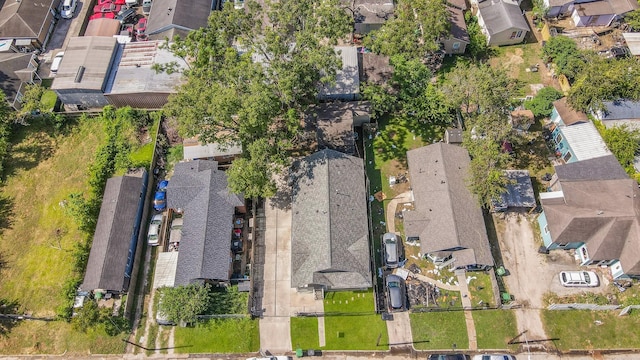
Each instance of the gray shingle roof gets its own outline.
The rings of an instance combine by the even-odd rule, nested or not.
[[[605,109],[604,113],[600,117],[602,121],[613,120],[640,120],[640,101],[624,100],[618,100],[616,101],[607,101],[603,102]]]
[[[0,11],[0,38],[38,38],[42,32],[48,30],[48,26],[44,26],[46,21],[51,18],[50,9],[56,9],[61,0],[52,0],[30,1],[24,1],[7,1]]]
[[[244,205],[242,196],[230,193],[227,186],[227,177],[224,172],[217,169],[217,162],[204,160],[177,163],[167,189],[167,207],[175,209],[182,209],[184,220],[178,258],[175,285],[185,285],[198,280],[218,280],[225,281],[229,280],[231,235],[233,227],[233,217],[236,207]]]
[[[363,160],[330,149],[326,149],[315,153],[297,162],[292,171],[294,187],[293,191],[291,245],[292,257],[292,275],[291,286],[295,288],[315,284],[324,285],[332,289],[350,289],[367,288],[372,286],[370,267],[369,234]]]
[[[507,185],[504,193],[502,194],[500,204],[493,204],[498,207],[511,208],[532,208],[536,206],[536,201],[534,192],[529,172],[528,170],[506,170],[505,175],[510,182]]]
[[[166,36],[172,39],[174,35],[186,36],[189,31],[198,29],[207,25],[207,21],[211,11],[212,4],[212,0],[154,0],[150,11],[147,32],[151,39],[163,40]]]
[[[481,209],[477,201],[468,189],[465,183],[470,160],[467,152],[463,147],[442,143],[431,145],[408,151],[407,156],[415,209],[404,213],[405,232],[408,237],[419,237],[423,254],[441,251],[455,251],[472,248],[474,257],[466,256],[457,259],[455,265],[460,266],[474,264],[493,265],[493,261]]]
[[[480,4],[479,11],[482,16],[486,27],[490,35],[494,35],[513,28],[522,30],[529,31],[529,27],[524,17],[520,8],[516,3],[500,0],[489,0]]]
[[[0,89],[5,93],[7,100],[12,101],[16,96],[22,82],[19,72],[28,68],[32,55],[28,53],[0,53]]]
[[[117,292],[126,291],[125,272],[129,249],[134,229],[137,211],[141,195],[143,180],[141,176],[124,176],[111,178],[107,181],[101,207],[84,278],[81,288],[88,291],[99,289],[109,290]]]
[[[607,156],[599,157],[571,163],[556,166],[555,169],[558,179],[562,182],[592,180],[602,180],[625,179],[629,177],[613,154]]]

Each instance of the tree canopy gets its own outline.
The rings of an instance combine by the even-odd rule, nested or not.
[[[556,36],[550,38],[545,44],[543,48],[543,56],[545,62],[553,61],[554,64],[558,73],[564,75],[570,80],[574,79],[584,66],[585,62],[584,53],[577,48],[577,44],[573,39],[563,36]]]
[[[625,125],[624,125],[601,129],[603,139],[607,145],[607,146],[616,157],[622,166],[624,167],[628,174],[632,175],[636,172],[634,168],[634,159],[636,154],[640,148],[640,131],[636,129],[632,129]]]
[[[449,16],[445,0],[417,0],[413,1],[401,0],[397,3],[394,17],[384,23],[381,29],[372,32],[365,38],[364,45],[377,53],[389,56],[394,55],[401,55],[408,59],[422,59],[430,52],[437,51],[440,47],[439,41],[441,36],[448,34],[450,25]]]
[[[194,323],[199,315],[203,313],[207,308],[210,300],[209,293],[209,285],[190,284],[185,286],[169,287],[161,288],[158,295],[161,296],[158,306],[158,312],[168,320],[176,324],[185,324]]]
[[[552,87],[545,87],[539,90],[535,96],[532,100],[525,101],[524,106],[527,109],[532,111],[535,117],[546,117],[550,116],[553,110],[553,102],[563,97],[562,93],[556,89]]]
[[[341,62],[333,47],[337,40],[345,37],[351,31],[351,18],[341,7],[338,0],[285,0],[274,2],[266,1],[264,9],[253,1],[247,1],[244,12],[236,10],[231,2],[227,2],[222,10],[212,12],[207,27],[192,32],[184,39],[176,39],[169,47],[174,54],[189,60],[190,66],[185,70],[186,82],[171,98],[165,108],[167,114],[178,119],[181,133],[185,136],[199,136],[200,142],[214,142],[226,146],[240,143],[243,148],[242,160],[234,162],[228,172],[230,187],[236,192],[244,192],[247,197],[259,196],[266,197],[273,195],[275,190],[274,174],[290,163],[290,151],[295,149],[300,135],[302,116],[308,105],[315,102],[319,89],[334,83],[337,70],[341,68]],[[163,70],[172,71],[176,67],[168,63]]]

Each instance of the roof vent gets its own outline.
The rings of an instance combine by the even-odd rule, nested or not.
[[[76,76],[74,80],[75,83],[80,83],[82,79],[83,75],[85,71],[85,67],[83,66],[79,66],[77,72]]]
[[[599,210],[597,211],[597,215],[601,215],[605,213],[603,212],[605,211]]]

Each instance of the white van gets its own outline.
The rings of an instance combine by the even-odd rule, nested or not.
[[[61,13],[61,17],[67,19],[71,19],[74,15],[77,5],[77,0],[64,0],[60,13]]]
[[[562,271],[559,275],[560,282],[563,286],[568,287],[597,287],[599,284],[599,280],[596,273],[591,271]]]
[[[59,68],[64,55],[64,51],[59,51],[55,56],[53,60],[50,69],[52,77],[53,76],[56,74]]]

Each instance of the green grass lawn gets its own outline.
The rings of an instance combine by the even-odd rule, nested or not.
[[[45,90],[41,98],[42,108],[43,111],[51,111],[54,107],[57,100],[57,96],[55,92],[51,90]]]
[[[327,294],[324,301],[325,319],[325,330],[326,346],[320,349],[333,350],[388,350],[388,339],[386,325],[379,315],[375,313],[374,296],[372,291],[360,292],[331,292]]]
[[[640,312],[635,312],[628,316],[618,317],[619,311],[588,311],[578,310],[564,311],[542,310],[541,314],[548,338],[558,338],[554,342],[558,349],[564,351],[571,349],[604,349],[627,348],[640,348],[640,333],[637,329],[640,325]]]
[[[472,315],[474,320],[477,338],[478,348],[483,349],[508,349],[515,350],[518,346],[506,344],[517,335],[517,327],[515,315],[511,310],[482,310],[480,311],[473,311]]]
[[[490,273],[486,272],[469,272],[465,275],[471,279],[468,284],[468,288],[470,292],[470,299],[473,307],[479,307],[484,305],[489,306],[494,306],[496,305],[492,286]]]
[[[437,349],[442,350],[453,349],[455,343],[455,348],[460,349],[468,349],[468,338],[464,315],[464,311],[443,311],[441,312],[436,312],[414,313],[410,314],[412,331],[414,346],[417,350],[432,350]]]
[[[96,126],[95,122],[88,120],[75,125],[64,135],[54,135],[50,126],[33,122],[29,127],[19,127],[12,140],[14,144],[6,164],[6,180],[1,190],[1,197],[9,200],[1,202],[2,212],[0,251],[8,265],[3,271],[0,286],[0,297],[16,300],[22,310],[36,315],[53,316],[56,307],[64,301],[61,292],[64,281],[71,276],[73,245],[84,237],[73,220],[66,212],[61,203],[71,192],[85,192],[88,188],[86,182],[88,164],[92,161],[95,150],[104,135],[101,126]]]
[[[247,318],[241,319],[215,319],[200,323],[193,327],[177,327],[175,330],[175,351],[178,353],[242,353],[257,352],[259,349],[259,330],[258,321]]]
[[[530,84],[542,83],[542,79],[541,72],[531,72],[526,70],[531,66],[537,63],[540,67],[544,66],[540,57],[541,53],[541,46],[537,43],[528,43],[503,47],[497,47],[495,56],[492,57],[489,62],[492,66],[504,69],[512,78],[517,79],[522,82],[521,95],[531,94]]]
[[[290,328],[292,345],[294,349],[298,348],[307,349],[319,349],[318,319],[315,317],[292,317],[290,320]]]

